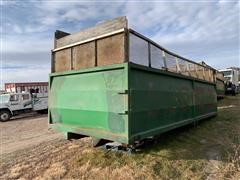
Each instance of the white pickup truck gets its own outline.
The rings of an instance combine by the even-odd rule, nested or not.
[[[18,115],[18,114],[31,111],[46,112],[47,112],[48,106],[48,98],[47,93],[31,93],[25,92],[27,93],[17,93],[1,94],[0,97],[0,121],[5,121],[9,120],[12,116]]]

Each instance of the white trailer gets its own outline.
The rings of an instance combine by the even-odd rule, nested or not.
[[[12,116],[18,115],[18,114],[31,111],[46,112],[48,108],[48,98],[47,93],[34,93],[32,94],[27,92],[25,93],[15,93],[1,94],[0,97],[0,119],[1,121],[5,121],[9,120]]]

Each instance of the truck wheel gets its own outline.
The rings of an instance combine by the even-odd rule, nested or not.
[[[37,113],[42,114],[47,114],[48,112],[48,110],[46,109],[42,110],[38,110]]]
[[[3,122],[8,121],[10,119],[10,115],[9,111],[5,110],[1,110],[3,111],[0,111],[0,120]]]

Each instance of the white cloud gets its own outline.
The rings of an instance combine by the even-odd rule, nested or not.
[[[18,34],[21,34],[23,32],[21,28],[17,25],[13,25],[13,27],[12,27],[14,32]]]
[[[29,33],[39,33],[44,32],[48,30],[48,26],[44,25],[40,25],[38,26],[29,24],[24,27],[24,31],[26,34]]]
[[[239,3],[235,2],[229,3],[184,3],[180,2],[174,3],[161,3],[157,2],[153,4],[147,3],[135,3],[129,2],[125,11],[130,21],[135,29],[146,34],[161,45],[178,54],[194,60],[203,59],[215,67],[220,68],[239,65],[240,60],[239,29],[240,24],[239,21]]]
[[[48,75],[50,72],[50,68],[46,67],[39,70],[39,68],[29,68],[21,69],[23,68],[17,69],[4,69],[3,68],[1,76],[2,75],[1,79],[3,80],[3,83],[8,82],[21,82],[46,81],[48,80]]]
[[[168,43],[176,43],[177,40],[181,42],[186,41],[211,40],[234,38],[238,36],[239,30],[239,4],[226,4],[226,6],[218,6],[217,4],[209,3],[194,3],[189,6],[189,3],[177,3],[173,4],[159,3],[143,5],[141,7],[141,3],[137,4],[129,3],[126,13],[127,13],[129,18],[132,23],[134,28],[138,29],[141,31],[147,31],[150,29],[157,29],[157,32],[150,35],[156,39],[160,40],[164,39]],[[132,12],[132,10],[135,5],[137,10]],[[142,15],[138,15],[142,12]]]
[[[16,1],[12,1],[8,0],[9,1],[2,1],[1,0],[0,5],[5,6],[13,5],[17,3]]]
[[[2,51],[5,53],[30,53],[34,52],[36,53],[41,52],[45,52],[50,51],[53,47],[53,39],[51,39],[48,37],[44,37],[35,35],[29,36],[27,34],[23,34],[21,35],[17,35],[7,36],[3,37],[3,47]]]
[[[94,11],[89,11],[88,8],[92,7],[93,3],[87,3],[88,6],[86,6],[86,3],[74,1],[73,2],[61,1],[43,1],[39,7],[39,9],[41,12],[40,17],[40,21],[45,25],[55,25],[58,23],[66,21],[71,21],[69,22],[83,20],[87,18],[92,17],[95,15]]]

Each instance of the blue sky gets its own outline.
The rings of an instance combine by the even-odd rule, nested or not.
[[[1,1],[1,25],[0,29],[1,35],[1,76],[2,82],[1,86],[6,82],[44,81],[48,81],[48,74],[50,71],[50,51],[53,47],[53,35],[56,29],[72,33],[94,25],[99,22],[120,16],[127,16],[129,22],[129,26],[144,35],[152,39],[164,47],[180,55],[196,61],[203,60],[217,69],[233,66],[240,66],[240,5],[238,1],[172,1],[145,2],[135,1],[102,2],[86,1],[17,1]]]

